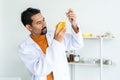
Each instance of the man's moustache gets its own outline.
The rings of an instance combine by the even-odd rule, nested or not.
[[[46,29],[46,28],[45,26],[42,30]]]

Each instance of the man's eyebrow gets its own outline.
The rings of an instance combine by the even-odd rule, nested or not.
[[[41,22],[43,21],[37,21],[37,23]]]
[[[41,21],[45,20],[45,19],[44,17]]]
[[[41,22],[45,20],[45,18],[41,19],[43,20],[37,21],[37,23]]]

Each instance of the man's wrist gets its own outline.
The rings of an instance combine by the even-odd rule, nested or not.
[[[72,25],[73,30],[77,33],[79,32],[79,27],[77,25],[76,23],[76,25]]]

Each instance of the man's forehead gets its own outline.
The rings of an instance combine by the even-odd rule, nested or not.
[[[40,13],[34,15],[30,18],[33,20],[42,20],[44,18],[42,14]]]

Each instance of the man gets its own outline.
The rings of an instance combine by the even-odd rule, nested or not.
[[[65,51],[69,50],[74,49],[74,50],[79,49],[83,46],[83,40],[81,34],[81,33],[78,26],[77,25],[76,20],[76,16],[73,11],[74,10],[69,9],[67,13],[66,14],[71,24],[72,28],[72,34],[65,34],[66,30],[66,27],[63,27],[60,31],[58,28],[58,26],[57,26],[55,31],[54,34],[50,33],[47,33],[47,31],[45,19],[43,15],[41,13],[39,9],[31,8],[27,8],[21,15],[21,20],[25,27],[29,30],[31,34],[30,34],[29,38],[22,43],[19,48],[20,57],[29,71],[32,77],[32,80],[69,80],[69,76],[68,65],[66,56]]]

